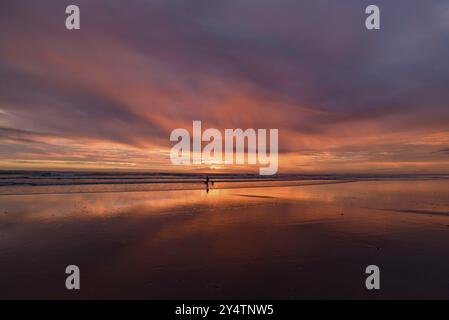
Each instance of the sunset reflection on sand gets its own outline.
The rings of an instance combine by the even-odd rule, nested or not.
[[[361,284],[364,265],[377,262],[385,271],[382,280],[388,284],[378,297],[449,297],[444,285],[448,280],[449,254],[445,246],[449,239],[449,180],[417,180],[413,181],[363,181],[352,183],[326,184],[308,186],[226,189],[161,191],[16,195],[0,196],[2,211],[0,217],[0,261],[2,265],[0,297],[97,298],[245,298],[370,297]],[[75,296],[60,284],[65,266],[72,263],[80,266],[84,288]]]

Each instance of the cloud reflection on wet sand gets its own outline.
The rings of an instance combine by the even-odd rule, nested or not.
[[[448,180],[434,181],[378,181],[295,187],[228,189],[204,191],[199,190],[85,194],[1,196],[2,209],[0,223],[1,297],[102,298],[232,298],[383,297],[448,297],[445,285],[448,281],[449,254],[444,245],[449,239],[449,217],[431,213],[449,209]],[[369,294],[363,287],[363,266],[371,263],[379,264],[383,271],[384,289],[376,295]],[[64,289],[64,267],[69,264],[78,264],[82,271],[82,289],[77,295]],[[411,207],[427,214],[400,211]]]

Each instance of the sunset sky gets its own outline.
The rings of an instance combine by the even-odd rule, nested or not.
[[[412,172],[434,173],[449,172],[449,0],[394,0],[345,0],[339,1],[311,0],[158,0],[79,0],[75,1],[47,0],[1,0],[0,5],[0,169],[99,169],[173,171],[185,170],[252,171],[256,168],[246,166],[186,167],[173,166],[169,161],[170,133],[175,128],[192,129],[192,120],[201,120],[204,128],[279,128],[279,172],[316,173],[367,172],[371,173]],[[381,9],[381,31],[365,30],[365,6],[376,3]],[[81,30],[71,31],[65,29],[65,7],[70,4],[78,4],[81,11]]]

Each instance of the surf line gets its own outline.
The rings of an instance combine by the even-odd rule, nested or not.
[[[259,164],[259,175],[273,175],[277,173],[278,167],[278,129],[269,129],[269,155],[267,152],[267,129],[257,129],[257,135],[255,129],[249,128],[244,131],[241,129],[224,129],[224,142],[222,133],[217,129],[213,128],[209,128],[202,132],[202,126],[201,121],[195,120],[192,125],[192,140],[190,133],[187,129],[181,128],[174,129],[170,135],[170,142],[178,142],[170,149],[170,159],[173,165],[210,164],[245,164],[245,157],[247,160],[247,164],[254,165]],[[245,138],[247,142],[246,158],[245,156]],[[202,142],[208,142],[203,149]],[[223,141],[224,143],[224,160],[223,157]]]

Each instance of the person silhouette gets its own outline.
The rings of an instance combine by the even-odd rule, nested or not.
[[[206,186],[206,193],[209,193],[209,179],[210,181],[209,176],[206,176],[206,181],[204,183]]]

